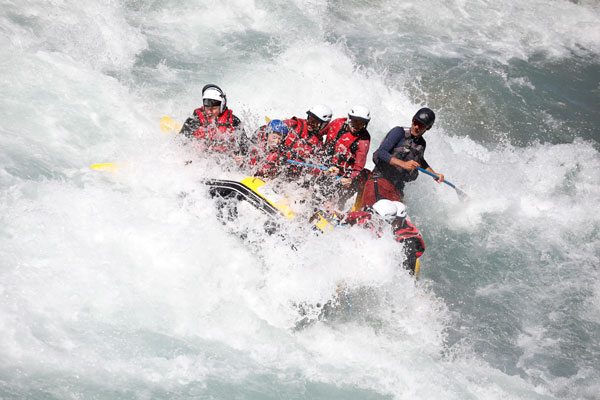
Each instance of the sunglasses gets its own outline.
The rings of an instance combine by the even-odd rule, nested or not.
[[[203,105],[207,107],[211,107],[220,106],[221,104],[221,102],[217,100],[211,99],[204,99],[203,101]]]
[[[412,123],[414,126],[420,129],[425,129],[426,127],[426,125],[420,121],[416,120],[413,120]]]
[[[362,120],[354,118],[349,118],[349,124],[357,128],[361,128],[365,126],[366,126],[366,122]]]

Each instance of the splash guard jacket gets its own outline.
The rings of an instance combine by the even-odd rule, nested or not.
[[[370,133],[365,129],[363,129],[355,135],[350,130],[347,122],[347,118],[340,118],[332,121],[325,130],[326,138],[325,144],[326,164],[339,168],[342,176],[353,178],[358,176],[365,166],[370,144]]]
[[[204,114],[204,108],[202,107],[195,110],[192,116],[186,120],[179,133],[183,134],[187,137],[203,141],[208,148],[216,152],[245,152],[247,139],[241,125],[239,118],[235,116],[231,110],[227,109],[220,115],[215,122],[209,122]]]

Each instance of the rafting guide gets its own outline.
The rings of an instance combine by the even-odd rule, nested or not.
[[[426,142],[423,136],[425,132],[431,129],[435,121],[435,114],[430,108],[421,108],[413,117],[410,128],[398,126],[389,131],[373,156],[375,167],[371,176],[365,184],[363,195],[363,205],[371,205],[381,198],[397,201],[401,201],[404,197],[404,187],[406,183],[417,179],[420,166],[431,173],[436,174],[426,161],[424,155],[426,146]],[[440,183],[444,181],[444,174],[439,174],[437,179]]]

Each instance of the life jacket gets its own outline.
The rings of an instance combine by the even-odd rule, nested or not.
[[[304,162],[311,156],[316,153],[322,144],[320,136],[311,134],[310,135],[307,129],[307,124],[306,120],[294,117],[284,121],[290,128],[283,145],[286,150],[286,155],[288,159],[297,161]]]
[[[270,177],[274,176],[281,161],[281,154],[282,154],[280,150],[273,150],[269,152],[262,156],[258,154],[257,149],[250,151],[253,156],[249,162],[250,166],[258,166],[254,175],[259,176]]]
[[[390,226],[382,221],[375,222],[372,217],[375,211],[370,207],[366,207],[361,210],[348,212],[341,221],[341,225],[358,226],[371,231],[379,238],[381,238],[383,234],[383,228]]]
[[[420,257],[425,251],[425,245],[424,241],[417,228],[409,221],[405,219],[405,223],[400,227],[394,231],[395,239],[398,242],[402,242],[411,238],[415,238],[417,245],[417,249],[416,258]]]
[[[412,160],[416,161],[420,164],[423,163],[425,146],[415,143],[415,137],[411,134],[410,129],[402,127],[405,134],[405,140],[397,147],[392,150],[392,156],[403,161],[407,161]],[[412,181],[418,178],[418,170],[416,169],[409,171],[399,167],[395,167],[403,177],[403,181]]]
[[[259,149],[266,149],[268,137],[267,129],[267,125],[262,125],[257,129],[255,134],[256,138],[254,145],[254,148],[250,151],[256,154]]]
[[[236,146],[236,139],[233,114],[231,110],[227,109],[219,116],[216,122],[208,122],[203,112],[203,107],[195,110],[196,115],[198,116],[200,125],[197,130],[193,133],[193,137],[204,141],[209,149],[218,152],[226,152],[233,151]]]
[[[362,210],[357,211],[352,211],[346,214],[345,218],[343,219],[343,223],[350,225],[361,225],[370,227],[370,222],[372,214],[370,212]]]
[[[409,221],[405,220],[403,225],[393,231],[396,241],[401,243],[407,240],[415,239],[416,247],[416,257],[418,258],[422,256],[425,250],[425,243],[417,228]],[[377,234],[378,237],[381,237],[381,225],[374,225],[372,222],[373,211],[371,207],[366,207],[368,208],[358,211],[348,212],[342,221],[343,223],[351,226],[358,225],[373,231]]]
[[[266,125],[259,128],[257,134],[257,142],[255,147],[250,152],[250,158],[249,165],[255,167],[256,172],[253,174],[257,176],[270,177],[274,176],[280,163],[282,153],[281,148],[273,150],[268,150],[268,145],[267,141],[268,137]]]
[[[349,127],[346,123],[347,118],[340,118],[335,120],[328,126],[326,144],[326,153],[330,160],[331,164],[339,168],[342,175],[349,174],[356,161],[356,155],[358,148],[358,142],[362,135],[355,135],[350,132]]]

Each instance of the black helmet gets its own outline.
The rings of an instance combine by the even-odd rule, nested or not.
[[[416,114],[414,115],[413,120],[416,120],[422,123],[426,126],[426,130],[430,130],[433,125],[435,120],[435,113],[430,109],[425,107],[418,110]]]

